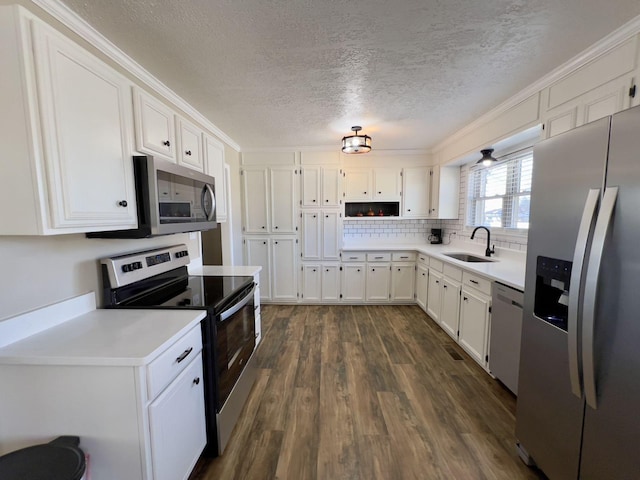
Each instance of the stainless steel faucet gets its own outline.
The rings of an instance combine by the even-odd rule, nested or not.
[[[490,231],[487,227],[483,226],[479,226],[474,229],[471,235],[470,239],[473,240],[477,230],[482,229],[486,230],[487,234],[487,247],[485,251],[485,256],[489,257],[492,255],[491,254],[495,253],[495,245],[491,249],[490,242]]]

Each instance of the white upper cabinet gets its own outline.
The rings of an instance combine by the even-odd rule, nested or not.
[[[295,233],[297,229],[296,218],[296,177],[297,171],[294,167],[283,166],[270,168],[271,206],[271,232],[287,234]]]
[[[204,133],[203,138],[205,173],[215,178],[216,210],[216,218],[217,222],[223,223],[227,221],[227,195],[225,177],[225,155],[224,144],[211,136]]]
[[[400,201],[401,181],[400,168],[375,168],[373,171],[373,182],[372,199],[376,201]]]
[[[6,211],[0,226],[0,233],[20,235],[73,233],[135,228],[137,223],[132,157],[132,99],[130,82],[116,71],[21,8],[15,7],[0,7],[0,57],[4,69],[0,79],[0,101],[3,107],[0,128],[4,159],[1,176],[0,201],[12,207]]]
[[[182,117],[176,116],[177,122],[177,138],[178,142],[177,149],[177,158],[178,164],[188,167],[204,173],[203,136],[203,132],[196,126]]]
[[[350,202],[366,201],[371,199],[372,195],[372,169],[345,169],[343,174],[344,180],[344,197],[345,201]]]
[[[430,214],[430,194],[431,172],[431,167],[422,166],[420,167],[414,167],[404,168],[402,177],[403,183],[403,193],[402,216],[408,218],[427,218]]]
[[[336,167],[322,167],[321,171],[322,175],[321,189],[322,194],[321,201],[323,207],[336,207],[340,205],[340,183],[342,176],[342,170]]]
[[[269,212],[268,193],[269,189],[268,178],[268,169],[263,167],[246,167],[241,171],[241,175],[243,190],[243,229],[245,233],[269,233]]]
[[[321,203],[321,167],[317,166],[310,167],[305,167],[301,169],[302,175],[302,206],[309,207],[318,207]]]
[[[168,106],[135,86],[133,90],[134,99],[135,129],[136,149],[142,153],[161,157],[170,161],[176,162],[176,149],[174,112]]]
[[[459,199],[460,177],[460,168],[456,166],[433,166],[432,169],[430,195],[430,218],[443,219],[457,219],[459,216]]]

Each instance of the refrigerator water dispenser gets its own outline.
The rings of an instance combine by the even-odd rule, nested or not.
[[[534,303],[534,315],[539,318],[567,332],[568,302],[572,262],[540,256],[538,256],[536,270],[536,287]]]

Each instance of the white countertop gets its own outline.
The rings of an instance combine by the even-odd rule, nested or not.
[[[140,366],[148,364],[179,338],[200,322],[206,315],[206,311],[192,310],[101,309],[92,311],[71,319],[61,324],[0,348],[0,364],[37,365],[91,365],[114,366]]]
[[[496,254],[490,258],[494,261],[480,263],[460,261],[443,254],[448,253],[469,253],[479,256],[484,256],[485,246],[463,242],[457,242],[446,245],[442,244],[438,245],[419,243],[414,244],[408,243],[386,243],[370,242],[364,243],[355,242],[345,244],[341,250],[346,251],[416,251],[445,262],[455,265],[468,271],[473,272],[520,290],[524,290],[526,258],[526,253],[508,249],[496,248]]]
[[[262,266],[214,266],[208,265],[200,266],[202,265],[194,266],[188,265],[189,274],[194,275],[223,276],[253,276],[262,270]]]

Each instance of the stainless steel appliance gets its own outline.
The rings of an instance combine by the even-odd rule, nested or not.
[[[523,292],[498,282],[494,282],[492,290],[491,331],[490,339],[489,366],[491,373],[513,392],[516,396],[518,392],[518,377],[521,339],[523,308]]]
[[[636,286],[640,283],[640,213],[640,108],[636,107],[586,125],[540,143],[535,147],[531,207],[531,224],[528,245],[516,434],[524,458],[528,454],[550,479],[637,479],[640,471],[640,416],[637,412],[640,401],[640,299]]]
[[[105,307],[110,308],[174,308],[207,310],[208,316],[202,321],[205,410],[207,422],[207,443],[205,454],[215,456],[222,453],[256,378],[257,371],[253,365],[253,354],[255,347],[255,285],[252,277],[234,276],[196,276],[187,274],[186,266],[189,262],[188,250],[184,244],[169,247],[102,259],[103,292]]]
[[[183,166],[149,156],[134,156],[133,160],[138,216],[138,228],[134,229],[88,233],[88,238],[142,238],[168,234],[207,230],[216,228],[215,178]]]

